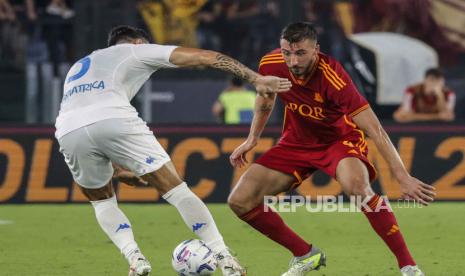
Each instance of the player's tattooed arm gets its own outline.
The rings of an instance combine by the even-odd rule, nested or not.
[[[170,57],[170,62],[178,66],[182,67],[203,66],[207,66],[225,71],[233,74],[252,83],[254,83],[260,75],[233,58],[218,52],[193,48],[177,47],[172,53]]]
[[[215,59],[211,65],[211,67],[215,68],[232,73],[237,76],[254,84],[260,75],[250,69],[238,61],[230,57],[220,53],[217,53],[214,59]]]
[[[265,102],[263,103],[258,107],[256,111],[260,113],[270,113],[272,111],[274,104],[274,102]]]
[[[291,88],[292,84],[288,79],[271,76],[263,76],[250,69],[238,61],[230,57],[220,53],[216,53],[215,60],[209,65],[214,68],[215,68],[232,73],[235,75],[248,81],[255,86],[257,93],[262,96],[266,98],[270,97],[270,93],[285,92]]]
[[[207,50],[179,47],[171,52],[170,62],[180,67],[207,66],[227,72],[231,73],[253,84],[259,94],[264,95],[267,93],[271,93],[286,92],[291,88],[292,84],[288,79],[271,76],[263,76],[257,73],[233,58],[218,52]]]

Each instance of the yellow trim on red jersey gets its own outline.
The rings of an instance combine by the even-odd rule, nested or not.
[[[283,61],[285,60],[281,57],[278,57],[274,58],[269,58],[260,60],[260,63],[270,61]]]
[[[278,60],[283,59],[283,57],[280,53],[279,55],[273,56],[266,56],[262,57],[262,60],[261,58],[260,62],[270,60]]]
[[[259,63],[259,67],[260,67],[265,64],[278,63],[283,63],[285,62],[283,58],[281,53],[276,53],[278,54],[272,54],[263,56]]]
[[[336,72],[332,69],[328,63],[327,63],[322,59],[321,65],[331,72],[338,80],[344,87],[346,84],[342,78],[338,76]]]
[[[347,124],[353,128],[355,128],[353,129],[361,134],[361,141],[355,145],[358,147],[363,151],[362,149],[366,148],[367,144],[366,140],[365,139],[365,135],[363,131],[357,128],[357,125],[350,121],[349,120],[347,116],[348,115],[345,115],[343,116],[346,123]]]
[[[347,124],[353,128],[357,128],[357,127],[354,123],[349,121],[346,114],[345,116],[344,114],[344,119],[346,123]]]
[[[296,171],[294,171],[293,174],[294,176],[297,180],[297,182],[294,182],[291,186],[289,190],[294,190],[294,189],[302,184],[303,180],[299,173]]]
[[[361,154],[366,156],[366,154],[364,153],[368,145],[367,141],[366,141],[364,132],[357,127],[357,125],[350,121],[349,120],[347,117],[347,115],[344,115],[344,121],[356,131],[360,133],[361,134],[361,138],[360,136],[359,141],[355,146],[358,147]],[[370,179],[370,181],[376,179],[378,174],[374,166],[371,161],[367,159],[367,160],[369,164],[372,168],[374,173],[373,178]],[[365,105],[362,107],[370,106],[368,105],[369,104]]]
[[[283,60],[279,61],[265,61],[260,63],[259,66],[260,67],[265,64],[281,63],[285,63],[285,61]]]
[[[278,53],[274,54],[268,54],[263,57],[263,58],[270,57],[278,56],[282,56],[282,53]]]
[[[352,117],[358,114],[369,107],[369,104],[365,104],[367,105],[364,105],[357,109],[348,115],[351,117]]]
[[[278,54],[276,55],[266,55],[262,57],[262,61],[264,59],[270,59],[279,58],[283,58],[282,54]]]
[[[321,70],[328,81],[339,91],[343,88],[342,84],[338,83],[336,79],[334,77],[328,70],[321,66],[317,67]]]
[[[302,183],[303,181],[302,177],[300,175],[297,171],[294,171],[293,173],[296,178],[298,182],[298,183]]]

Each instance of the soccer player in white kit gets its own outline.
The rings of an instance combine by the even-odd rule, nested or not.
[[[149,38],[144,31],[128,26],[119,26],[110,31],[108,41],[108,48],[97,50],[75,63],[67,74],[64,85],[64,93],[59,114],[56,120],[56,136],[62,153],[74,179],[94,207],[97,220],[101,227],[129,262],[129,275],[148,275],[152,269],[150,264],[142,254],[134,238],[131,225],[127,217],[118,207],[111,180],[114,172],[112,163],[129,170],[158,190],[164,199],[177,208],[188,227],[211,248],[224,275],[245,275],[245,271],[230,253],[223,240],[207,207],[188,187],[179,176],[169,157],[130,102],[150,75],[159,69],[202,65],[230,72],[252,83],[259,94],[285,92],[291,87],[291,83],[286,79],[269,76],[264,77],[251,70],[232,58],[217,52],[198,49],[148,44]]]

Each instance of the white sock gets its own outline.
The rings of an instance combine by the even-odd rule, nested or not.
[[[108,199],[97,201],[91,201],[92,206],[94,207],[97,220],[102,229],[119,249],[130,263],[132,253],[138,252],[138,246],[134,239],[131,225],[128,219],[125,215],[119,208],[117,203],[116,196],[114,196]]]
[[[163,195],[163,198],[171,204],[176,207],[187,225],[200,239],[204,241],[213,252],[218,253],[226,248],[223,238],[219,232],[211,214],[205,204],[190,190],[185,182],[183,182]]]

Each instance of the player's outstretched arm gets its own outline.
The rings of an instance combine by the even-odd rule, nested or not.
[[[254,116],[252,122],[250,131],[247,139],[238,147],[234,150],[230,157],[230,163],[235,167],[241,167],[247,164],[246,153],[256,146],[264,128],[269,118],[275,104],[276,94],[273,94],[268,96],[257,95],[255,103],[255,109]]]
[[[222,70],[233,74],[253,84],[259,94],[285,92],[291,88],[292,84],[288,79],[271,76],[263,76],[250,69],[238,61],[228,56],[218,52],[207,50],[191,48],[177,47],[172,53],[170,57],[170,62],[181,67],[206,66]]]
[[[434,193],[435,187],[426,184],[410,175],[407,171],[396,149],[371,108],[368,108],[353,117],[353,120],[357,126],[361,129],[373,140],[385,159],[388,163],[391,171],[398,181],[401,187],[401,192],[403,193],[403,197],[407,199],[412,199],[417,201],[424,205],[427,205],[434,200],[435,192]]]

